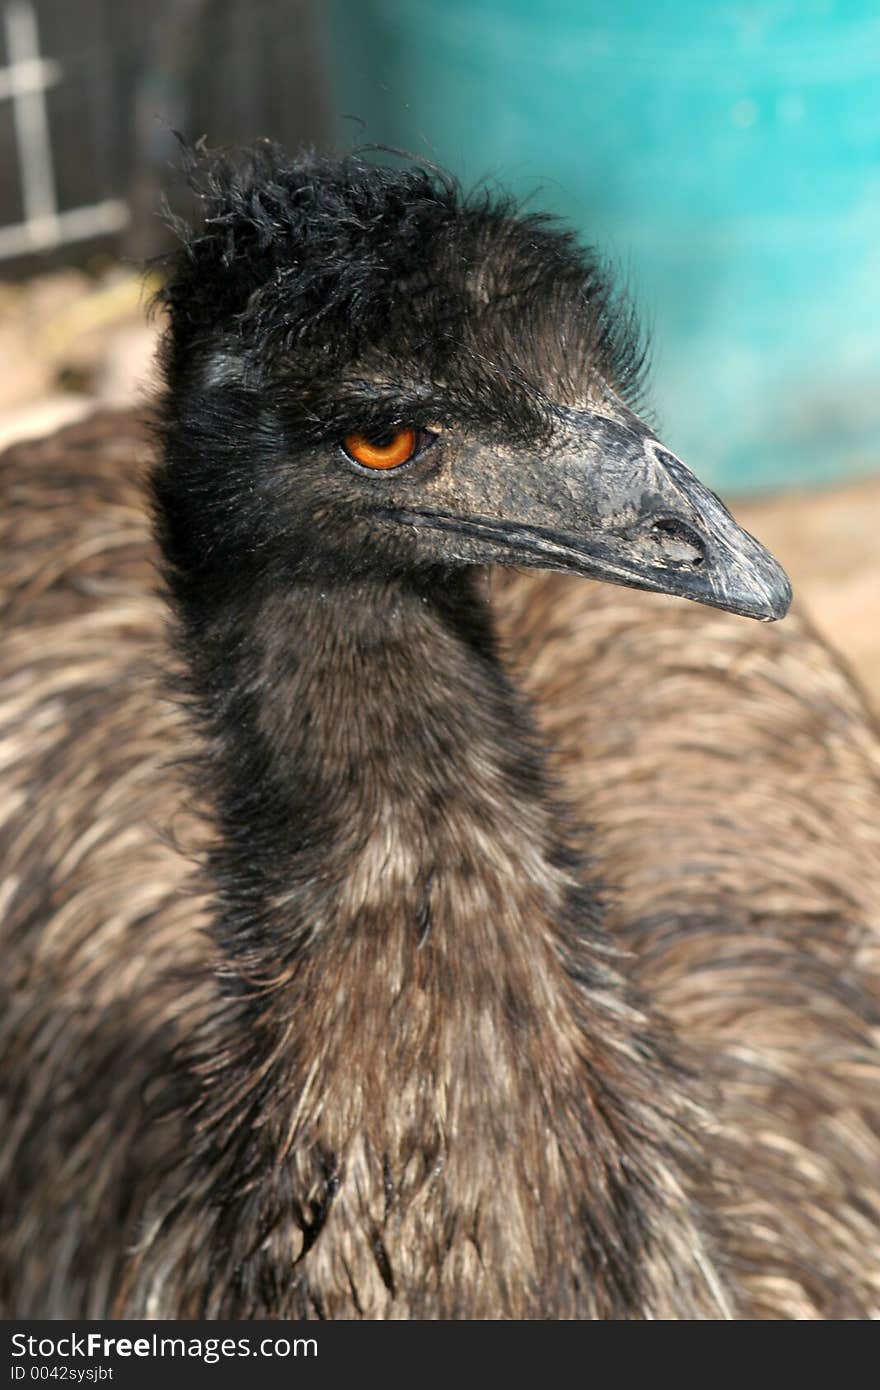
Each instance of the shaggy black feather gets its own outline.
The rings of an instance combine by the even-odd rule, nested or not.
[[[432,167],[383,168],[356,155],[332,161],[313,155],[290,160],[273,142],[262,142],[239,156],[188,150],[185,170],[203,213],[195,229],[174,220],[182,248],[170,261],[168,282],[160,296],[169,310],[173,332],[169,350],[171,371],[187,373],[205,348],[239,365],[247,381],[284,387],[281,405],[296,417],[300,438],[320,443],[365,424],[362,376],[372,360],[400,364],[415,405],[430,418],[452,412],[458,421],[531,439],[540,431],[545,397],[558,399],[567,382],[580,391],[593,368],[634,405],[646,358],[635,319],[598,257],[543,213],[524,214],[514,199],[483,188],[467,194],[452,177]],[[400,418],[401,392],[396,388],[370,402],[371,425],[392,424]]]

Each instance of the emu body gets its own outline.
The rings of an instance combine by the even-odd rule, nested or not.
[[[2,815],[7,1007],[4,1012],[3,1291],[10,1316],[861,1317],[878,1307],[878,737],[857,690],[799,618],[777,629],[561,575],[483,574],[488,547],[520,547],[503,562],[560,563],[757,612],[783,602],[773,565],[704,494],[651,453],[636,493],[607,488],[642,467],[610,303],[557,239],[486,208],[469,219],[450,191],[361,171],[273,165],[229,184],[172,278],[160,460],[151,463],[161,554],[178,623],[172,648],[151,576],[157,555],[129,461],[153,450],[133,418],[105,418],[8,454],[2,464],[6,623],[0,706],[8,773]],[[388,408],[441,439],[400,481],[363,480],[329,443]],[[597,493],[582,462],[613,420],[627,444]],[[563,511],[546,472],[516,465],[540,447],[566,481]],[[469,247],[464,287],[450,268],[456,237]],[[591,433],[576,458],[566,409]],[[456,509],[480,520],[450,540]],[[303,204],[311,241],[293,235]],[[537,348],[564,339],[564,358]]]

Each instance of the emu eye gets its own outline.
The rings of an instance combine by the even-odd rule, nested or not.
[[[394,469],[410,461],[436,437],[430,431],[411,428],[396,428],[371,437],[356,433],[346,436],[342,447],[348,457],[365,467],[379,470]]]

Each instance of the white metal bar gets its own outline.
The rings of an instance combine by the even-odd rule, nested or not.
[[[52,244],[60,239],[46,101],[44,87],[31,86],[25,90],[16,91],[13,96],[13,114],[20,171],[25,224],[36,224],[36,246]],[[31,0],[10,0],[3,11],[9,59],[7,73],[12,74],[40,61],[36,16]]]
[[[47,219],[33,219],[24,223],[0,228],[0,260],[104,234],[109,234],[121,230],[129,221],[129,209],[122,200],[107,200],[101,203],[55,214]]]
[[[0,100],[16,97],[18,95],[46,89],[56,84],[61,76],[61,65],[51,60],[33,59],[0,70]]]

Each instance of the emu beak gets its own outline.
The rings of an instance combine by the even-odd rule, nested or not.
[[[453,533],[461,559],[570,571],[607,582],[674,595],[768,622],[785,616],[791,600],[791,586],[782,568],[763,546],[736,523],[722,502],[685,467],[622,402],[609,393],[598,411],[557,408],[562,427],[550,457],[538,460],[488,455],[482,449],[459,474],[454,510],[418,511],[418,523]]]

